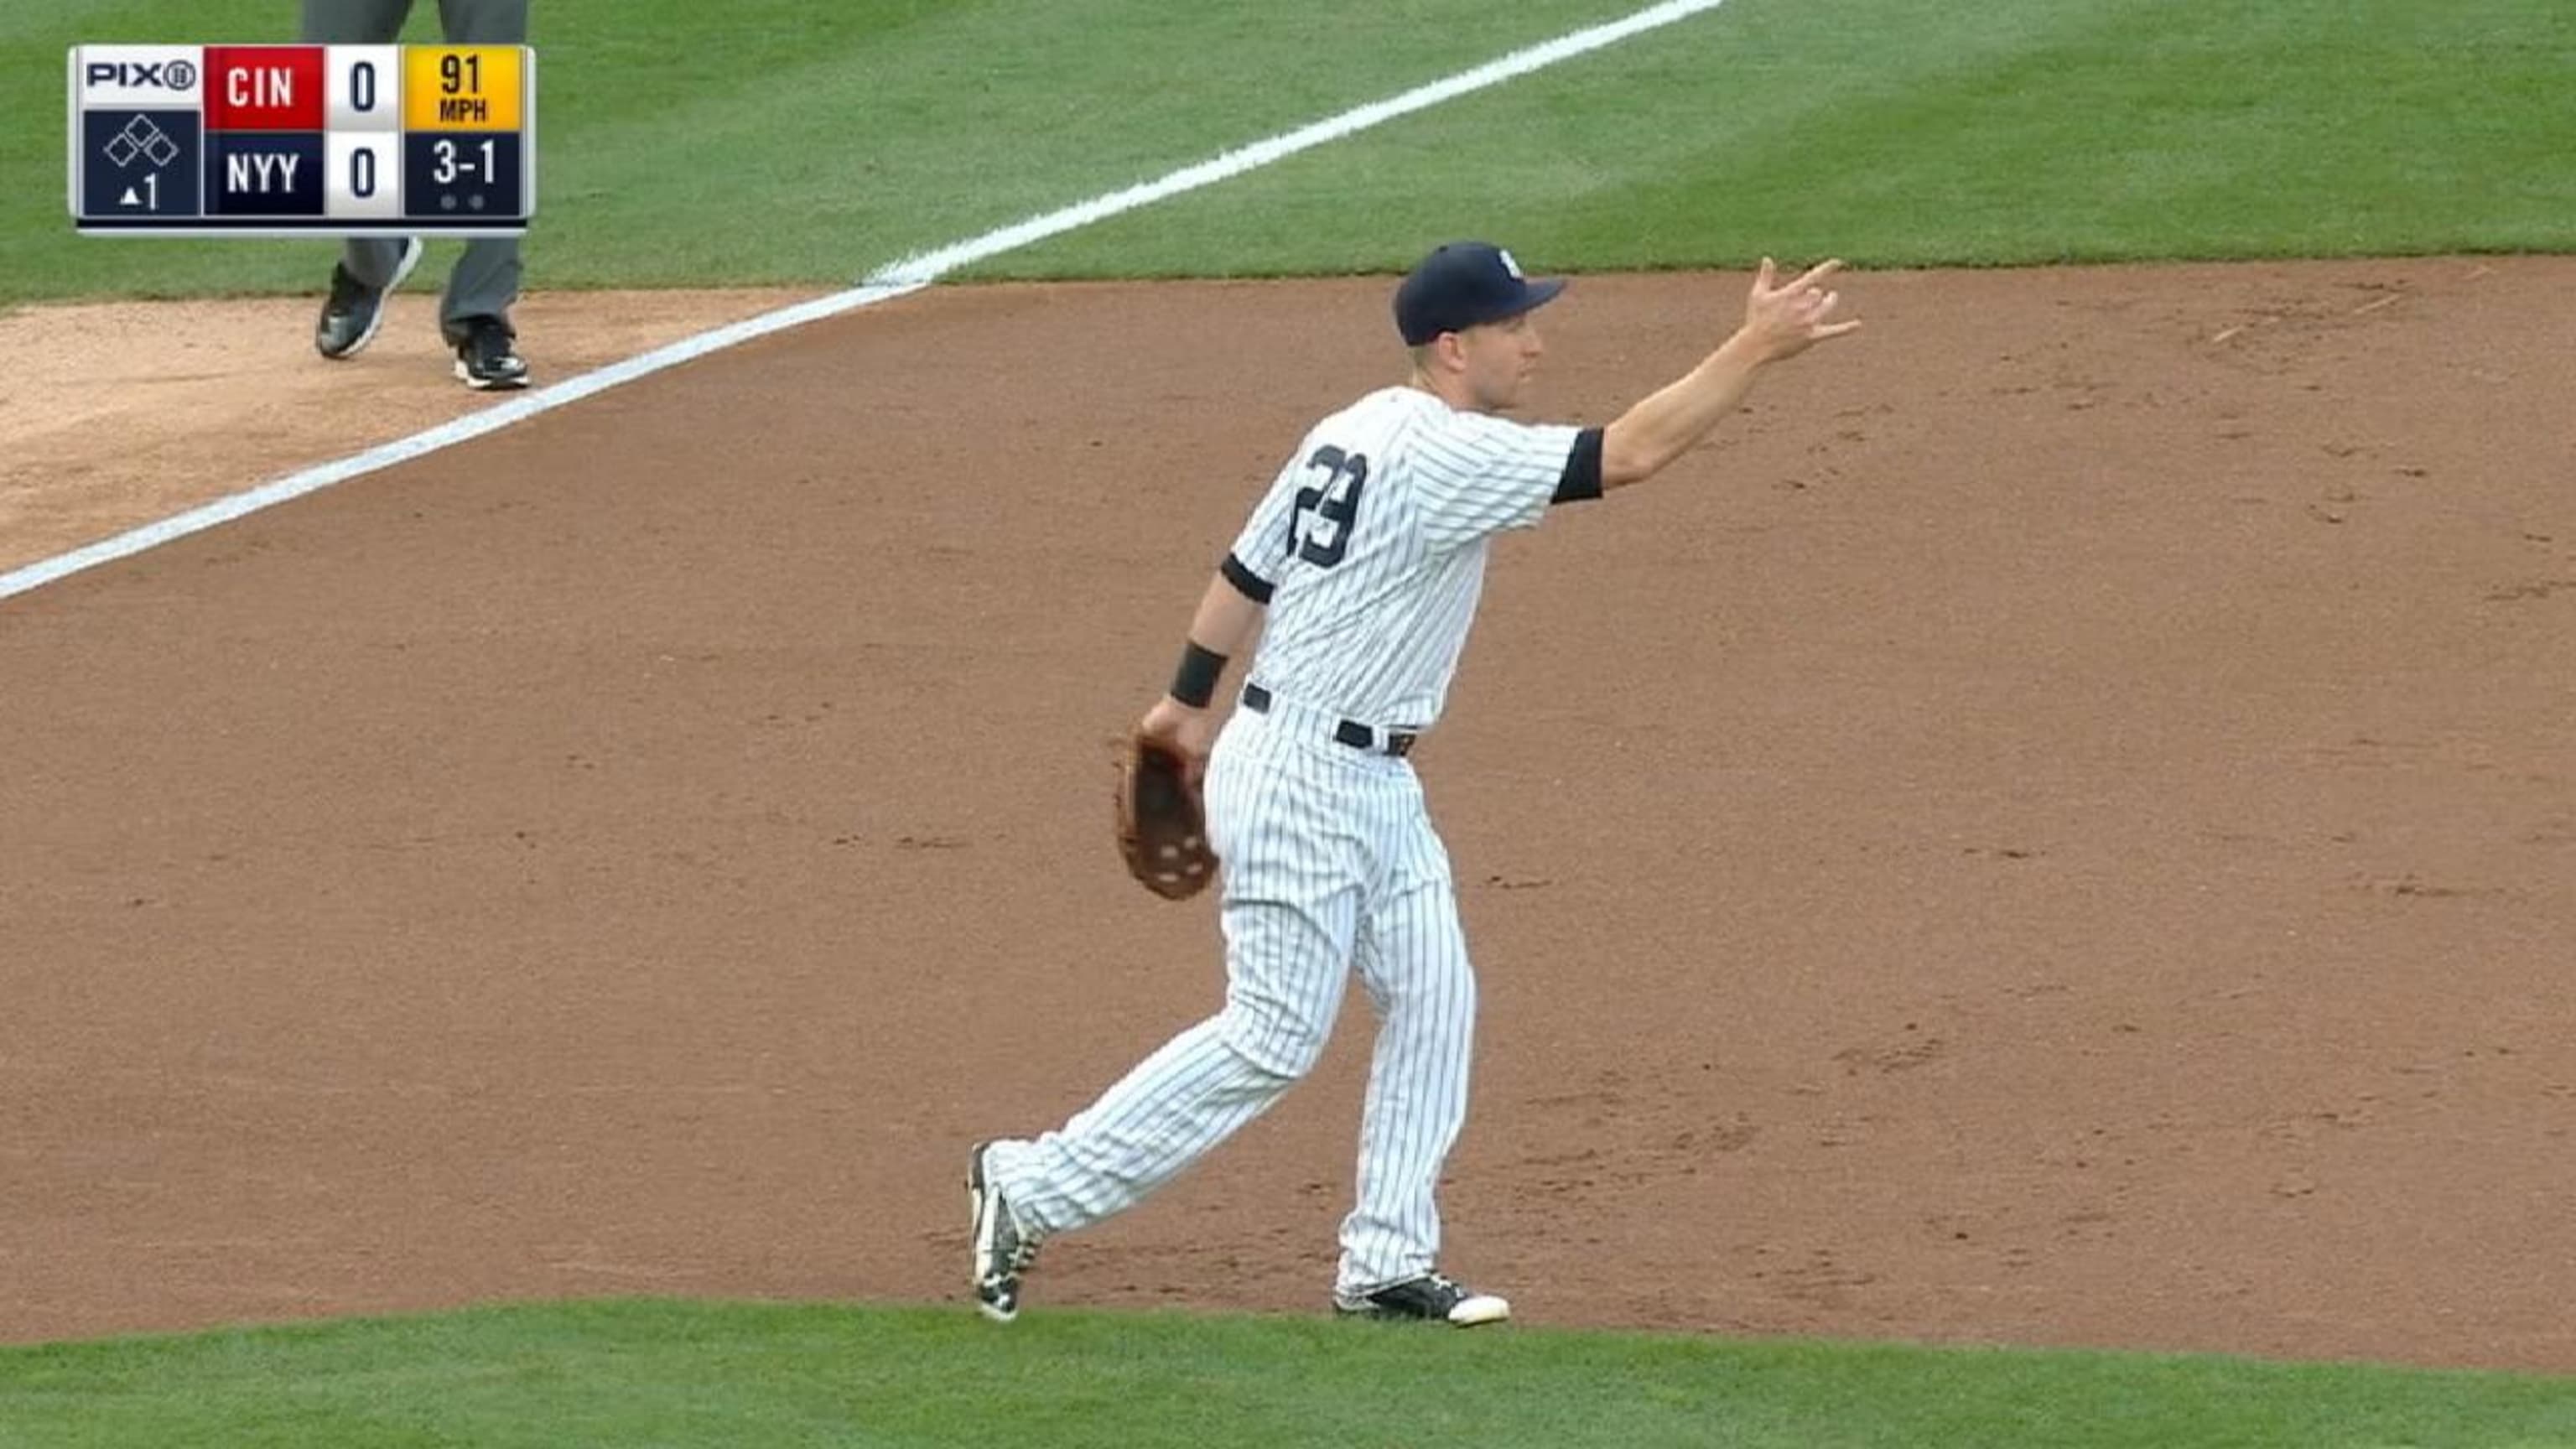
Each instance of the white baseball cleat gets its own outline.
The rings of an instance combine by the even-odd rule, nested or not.
[[[1435,1271],[1354,1297],[1336,1294],[1336,1311],[1345,1317],[1442,1322],[1462,1328],[1508,1320],[1510,1312],[1509,1302],[1500,1296],[1476,1292]]]
[[[1037,1242],[1022,1232],[1000,1190],[986,1172],[986,1156],[990,1143],[978,1144],[971,1156],[968,1182],[972,1231],[972,1274],[979,1312],[996,1323],[1010,1323],[1018,1313],[1021,1275],[1035,1259]]]

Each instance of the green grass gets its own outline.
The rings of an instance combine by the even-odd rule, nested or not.
[[[589,1446],[1099,1446],[1638,1445],[1922,1449],[2192,1449],[2196,1446],[2536,1446],[2576,1444],[2576,1380],[2232,1360],[1551,1332],[1520,1327],[1471,1334],[1303,1319],[1041,1311],[1002,1331],[961,1310],[623,1303],[516,1307],[457,1314],[0,1350],[0,1445],[103,1449]]]
[[[983,276],[1249,275],[1394,270],[1443,235],[1502,235],[1535,264],[1570,270],[1738,263],[1764,250],[1891,265],[2576,248],[2576,8],[2553,0],[1984,0],[1734,0],[1716,11],[1231,182],[987,263]],[[846,284],[881,263],[1133,182],[1628,10],[1642,0],[1382,0],[1366,6],[1304,0],[852,0],[821,6],[801,0],[550,0],[536,8],[543,183],[529,266],[532,286]],[[292,0],[20,0],[0,11],[0,219],[0,304],[37,297],[313,291],[332,251],[325,241],[77,238],[61,206],[62,49],[73,42],[291,39]],[[435,40],[434,3],[419,0],[407,39]]]
[[[2546,0],[2142,0],[1985,0],[1735,0],[1714,15],[1190,197],[991,262],[986,275],[1139,274],[1197,270],[1211,254],[1243,273],[1400,268],[1430,240],[1463,230],[1510,237],[1523,259],[1554,269],[1653,268],[1832,253],[1877,266],[2569,249],[2576,230],[2576,8]]]
[[[1229,141],[1256,139],[1455,69],[1458,64],[1624,12],[1625,0],[1380,0],[1364,8],[1249,0],[1018,0],[952,4],[928,0],[745,0],[713,7],[686,0],[550,0],[535,7],[531,41],[538,53],[539,216],[528,243],[531,286],[848,284],[878,265],[1172,170]],[[334,250],[328,241],[78,238],[62,204],[63,46],[76,42],[292,39],[292,0],[133,0],[46,26],[15,10],[0,25],[0,65],[38,82],[0,92],[0,174],[44,179],[0,203],[0,302],[45,295],[313,291]],[[436,40],[433,0],[417,0],[406,40]]]

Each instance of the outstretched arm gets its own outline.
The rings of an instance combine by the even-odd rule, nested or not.
[[[1193,775],[1203,768],[1222,715],[1212,706],[1229,660],[1244,655],[1256,638],[1266,613],[1266,600],[1257,599],[1229,573],[1222,572],[1211,581],[1194,614],[1182,658],[1170,690],[1150,708],[1139,726],[1144,735],[1174,744],[1190,762]]]
[[[1743,401],[1762,367],[1792,357],[1815,343],[1859,329],[1860,321],[1832,321],[1839,295],[1821,285],[1843,265],[1837,260],[1825,261],[1784,285],[1775,285],[1774,261],[1765,257],[1750,289],[1743,326],[1689,373],[1632,406],[1603,432],[1602,481],[1605,490],[1645,480],[1696,444]]]

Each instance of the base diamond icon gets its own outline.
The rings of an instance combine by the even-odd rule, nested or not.
[[[120,168],[131,166],[138,156],[146,157],[157,166],[167,166],[179,153],[179,149],[169,136],[146,117],[138,114],[101,148],[108,159]]]

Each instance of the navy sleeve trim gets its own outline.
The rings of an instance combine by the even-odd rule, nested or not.
[[[1597,499],[1603,495],[1602,461],[1605,431],[1598,427],[1585,429],[1578,433],[1551,501],[1556,504]]]
[[[1257,576],[1230,552],[1222,562],[1220,572],[1227,582],[1246,597],[1257,604],[1267,605],[1271,600],[1275,585]],[[1597,462],[1594,470],[1597,479]]]

